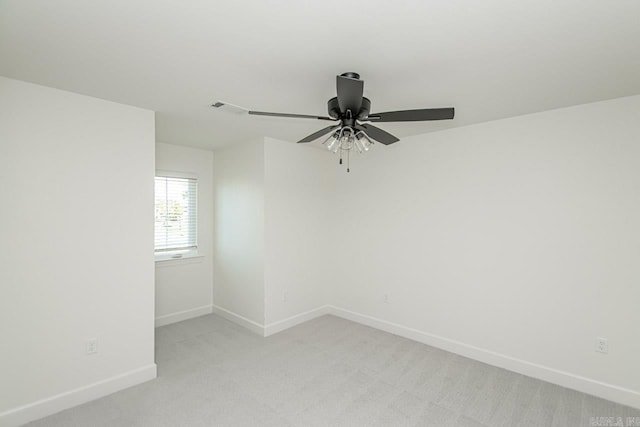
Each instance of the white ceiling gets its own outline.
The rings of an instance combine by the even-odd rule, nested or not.
[[[294,141],[326,125],[319,121],[235,115],[208,107],[215,99],[261,110],[326,115],[326,101],[335,94],[335,74],[356,70],[365,82],[365,95],[372,99],[372,112],[400,109],[456,106],[456,118],[453,122],[381,124],[399,137],[567,106],[640,93],[640,0],[422,0],[315,1],[201,0],[111,0],[107,1],[65,0],[0,0],[0,75],[73,91],[157,111],[157,137],[158,141],[211,148],[264,135]]]

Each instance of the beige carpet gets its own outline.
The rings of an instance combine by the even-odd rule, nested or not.
[[[209,315],[156,329],[156,356],[159,377],[155,380],[54,415],[30,424],[34,426],[370,426],[591,426],[595,420],[591,417],[621,417],[626,427],[627,417],[640,417],[640,411],[487,365],[415,342],[332,316],[324,316],[268,338],[262,338],[215,315]]]

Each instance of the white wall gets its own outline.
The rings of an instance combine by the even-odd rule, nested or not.
[[[215,308],[230,312],[258,325],[264,324],[264,266],[263,262],[264,244],[264,143],[260,140],[215,151],[214,156],[214,272],[213,300]]]
[[[0,279],[2,294],[0,298],[0,424],[17,424],[151,378],[155,377],[154,350],[153,189],[154,157],[154,112],[0,77],[0,198],[3,202],[0,217],[2,244]],[[85,348],[87,338],[98,338],[98,354],[87,356]]]
[[[346,256],[334,258],[334,303],[337,307],[423,332],[435,343],[501,364],[640,407],[640,370],[637,363],[640,350],[638,337],[640,289],[640,96],[635,96],[454,129],[410,138],[389,147],[378,145],[337,186],[343,219],[337,222],[335,249]],[[596,337],[608,337],[610,349],[608,356],[594,351]]]
[[[330,238],[331,223],[327,217],[339,215],[331,201],[334,196],[335,161],[328,152],[301,145],[266,138],[262,140],[216,150],[214,154],[215,223],[214,300],[215,311],[261,334],[271,334],[320,314],[319,307],[328,304],[331,286],[328,281],[329,273],[322,263],[335,243]]]
[[[305,144],[296,144],[265,138],[265,256],[265,321],[267,325],[312,310],[329,303],[331,287],[328,265],[332,264],[336,246],[330,235],[334,222],[339,220],[341,213],[332,201],[335,193],[335,177],[338,172],[334,155],[326,150],[320,150]]]
[[[198,183],[198,257],[187,259],[156,261],[155,279],[156,287],[156,326],[162,325],[212,312],[213,254],[213,153],[209,151],[163,143],[156,143],[156,170],[187,173],[197,177]]]

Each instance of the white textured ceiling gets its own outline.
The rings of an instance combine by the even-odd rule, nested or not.
[[[335,74],[356,70],[365,82],[365,93],[372,101],[372,112],[400,109],[456,106],[456,118],[453,122],[384,124],[379,126],[402,137],[452,126],[459,126],[567,106],[640,93],[640,1],[636,0],[437,0],[409,1],[395,0],[341,1],[245,0],[205,1],[111,0],[107,1],[65,0],[0,0],[0,75],[81,93],[157,111],[157,139],[164,142],[211,148],[264,135],[294,141],[326,125],[319,121],[234,115],[208,107],[216,99],[260,110],[326,115],[326,101],[335,94]]]

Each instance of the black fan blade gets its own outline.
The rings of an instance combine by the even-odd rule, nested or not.
[[[436,108],[434,109],[423,109],[413,110],[395,111],[371,114],[365,119],[374,122],[395,122],[418,121],[422,121],[445,120],[454,118],[454,108]]]
[[[358,79],[339,75],[341,76],[337,76],[337,95],[339,107],[341,112],[344,113],[350,109],[354,118],[359,112],[361,107],[363,94],[363,81]]]
[[[369,124],[364,124],[360,125],[356,125],[355,128],[363,131],[371,138],[383,144],[388,145],[399,141],[399,139],[391,134],[379,128]]]
[[[320,137],[329,133],[335,129],[341,126],[340,124],[338,125],[329,126],[318,131],[298,141],[298,143],[305,143],[313,141]]]
[[[255,111],[248,111],[248,114],[252,115],[271,116],[276,117],[299,118],[312,119],[325,120],[334,121],[337,120],[329,117],[298,114],[280,113],[269,112]]]

